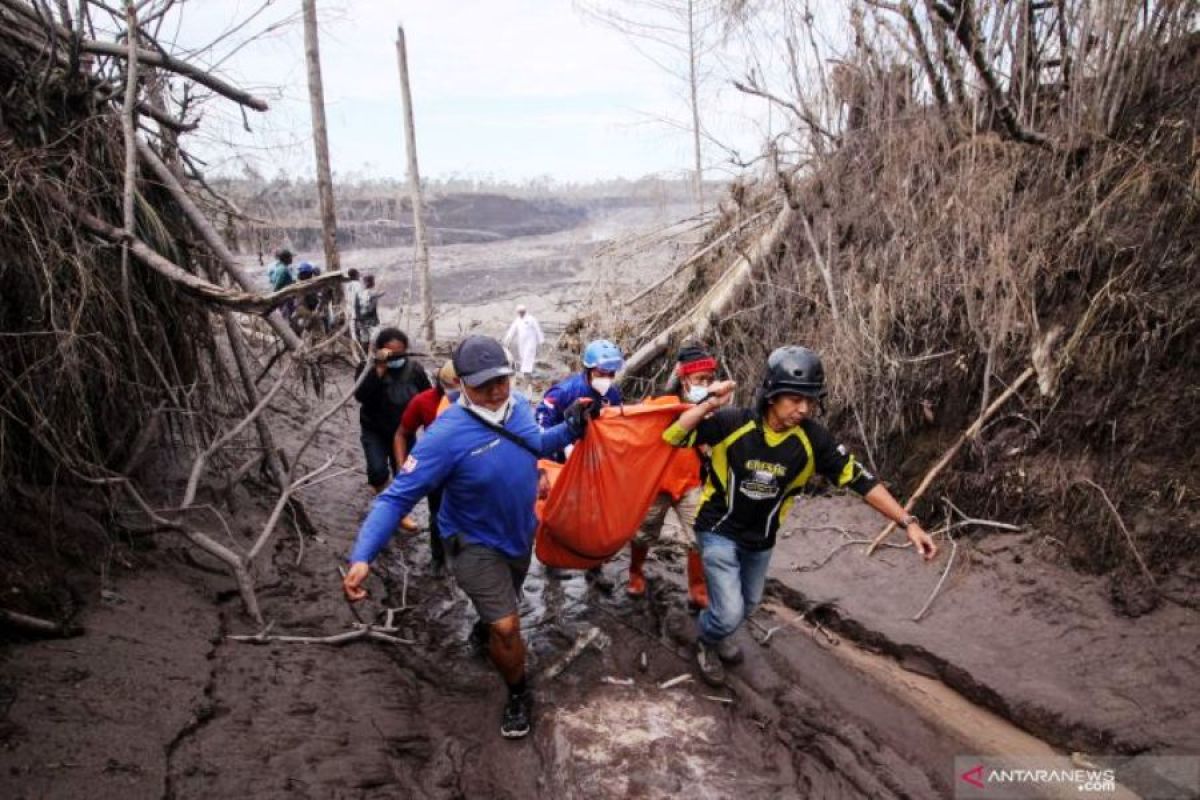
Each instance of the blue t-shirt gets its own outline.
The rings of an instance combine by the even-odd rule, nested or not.
[[[490,429],[465,408],[457,404],[447,409],[421,438],[389,487],[379,495],[361,528],[349,561],[371,561],[389,540],[401,518],[410,512],[420,498],[441,487],[444,493],[437,522],[443,539],[461,534],[466,541],[495,549],[510,558],[525,558],[530,554],[537,522],[534,512],[538,482],[537,459],[530,451]],[[559,451],[578,438],[565,423],[543,431],[537,426],[528,399],[514,392],[513,408],[503,427],[521,438],[534,450],[546,455]]]
[[[615,382],[602,397],[589,383],[585,371],[574,374],[547,390],[536,410],[537,423],[544,430],[563,422],[566,409],[576,400],[582,398],[590,398],[597,408],[605,405],[620,406],[622,402],[622,396]],[[561,463],[565,461],[565,454],[560,450],[547,456]]]

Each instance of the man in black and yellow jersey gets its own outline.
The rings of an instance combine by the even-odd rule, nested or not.
[[[703,678],[716,685],[725,681],[722,662],[737,663],[742,655],[730,637],[761,600],[776,534],[796,497],[815,473],[820,473],[837,486],[850,488],[883,515],[904,527],[918,554],[929,560],[936,556],[937,547],[918,521],[814,418],[825,391],[823,366],[817,354],[805,347],[787,346],[771,352],[755,408],[721,408],[730,402],[733,384],[728,382],[710,387],[711,396],[682,414],[663,434],[665,441],[676,446],[710,445],[711,461],[694,527],[700,544],[710,606],[698,616],[697,658]]]

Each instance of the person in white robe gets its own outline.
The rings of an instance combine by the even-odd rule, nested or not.
[[[527,379],[531,377],[536,365],[537,350],[544,342],[544,334],[537,320],[529,313],[524,305],[518,305],[517,314],[504,337],[504,345],[511,350],[514,340],[516,344],[516,358],[517,368],[522,377]]]

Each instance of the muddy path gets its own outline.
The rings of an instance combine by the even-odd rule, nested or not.
[[[497,734],[503,689],[491,666],[469,649],[465,640],[474,614],[452,579],[431,573],[426,533],[393,542],[370,585],[372,596],[358,611],[367,621],[381,621],[390,607],[409,646],[359,642],[345,647],[287,644],[248,645],[217,638],[210,655],[211,675],[196,725],[177,738],[170,749],[163,784],[165,797],[249,796],[352,797],[673,797],[685,792],[698,797],[748,796],[927,797],[942,793],[933,752],[922,769],[922,754],[909,748],[911,717],[882,694],[876,700],[890,711],[853,717],[832,704],[802,676],[811,671],[835,669],[819,644],[803,633],[777,635],[765,649],[746,636],[747,660],[731,690],[714,692],[692,676],[691,623],[679,584],[682,562],[674,549],[661,552],[648,598],[633,602],[623,593],[623,561],[605,567],[616,586],[606,592],[575,572],[553,577],[536,564],[526,584],[522,616],[537,700],[534,734],[522,742],[505,741]],[[370,499],[354,473],[316,487],[305,501],[319,533],[308,541],[298,567],[296,539],[284,540],[275,554],[275,583],[263,596],[276,633],[326,635],[350,628],[356,617],[338,593],[338,568]],[[598,640],[552,680],[535,679],[595,628]],[[248,632],[234,600],[219,609],[219,633]],[[688,678],[673,689],[660,686],[680,675]]]
[[[755,622],[758,633],[777,628],[763,647],[747,628],[737,635],[747,658],[724,691],[700,684],[692,667],[693,621],[684,604],[682,547],[669,543],[652,555],[648,597],[634,601],[625,596],[623,557],[604,568],[614,586],[606,591],[573,572],[554,577],[536,564],[527,583],[521,614],[536,690],[535,732],[522,742],[505,741],[497,733],[504,688],[491,668],[465,641],[474,614],[452,579],[432,573],[426,532],[395,542],[379,561],[369,600],[355,611],[366,621],[379,622],[391,607],[405,645],[362,641],[339,647],[315,644],[235,642],[228,636],[256,632],[243,614],[230,582],[210,565],[172,542],[165,542],[116,580],[113,600],[96,606],[83,621],[90,633],[76,641],[30,643],[5,652],[1,686],[0,795],[13,798],[408,797],[906,797],[950,796],[954,755],[973,751],[980,730],[1005,731],[1030,747],[1049,748],[985,713],[966,726],[947,723],[972,705],[959,698],[952,714],[912,700],[914,692],[893,671],[861,667],[887,658],[861,651],[858,664],[845,656],[852,645],[811,627],[782,595],[773,595]],[[355,447],[356,421],[350,413],[338,415],[319,443],[350,470],[312,488],[303,497],[315,529],[302,539],[292,530],[283,534],[260,576],[260,597],[273,634],[325,636],[351,630],[357,617],[340,595],[338,570],[370,501]],[[554,679],[537,678],[588,634],[596,639]],[[249,502],[233,535],[253,535],[266,504]],[[926,694],[955,694],[933,681]]]

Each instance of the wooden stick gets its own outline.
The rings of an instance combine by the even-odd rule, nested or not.
[[[82,633],[82,629],[60,624],[41,618],[6,609],[0,609],[0,621],[29,632],[45,636],[50,636],[66,638]]]
[[[349,631],[323,637],[287,635],[270,635],[265,632],[251,635],[230,635],[226,637],[233,641],[254,644],[265,644],[275,642],[309,644],[322,644],[338,646],[365,638],[395,644],[415,644],[413,640],[392,635],[383,629],[368,625]]]
[[[911,512],[916,503],[939,475],[954,458],[965,443],[976,437],[984,424],[992,416],[1020,389],[1023,384],[1037,373],[1031,365],[1020,376],[979,415],[975,421],[957,440],[927,474],[904,506],[905,512]],[[896,527],[896,523],[891,522],[874,538],[866,552],[869,557]]]
[[[670,689],[683,683],[691,681],[692,677],[690,673],[684,673],[662,682],[658,685],[660,689]]]
[[[555,662],[546,668],[538,677],[538,683],[551,680],[562,672],[582,654],[595,641],[598,648],[602,648],[608,644],[607,638],[599,628],[592,626],[585,632],[580,634],[569,650]]]
[[[1153,587],[1157,588],[1157,584],[1152,573],[1143,559],[1134,542],[1132,535],[1124,523],[1115,506],[1104,489],[1098,484],[1089,479],[1084,478],[1081,482],[1094,488],[1099,491],[1109,509],[1116,520],[1119,527],[1124,535],[1132,553],[1142,572]]]
[[[919,622],[930,608],[942,587],[952,567],[957,550],[957,541],[951,538],[951,553],[944,571],[928,599],[919,611],[912,617],[912,621]]]

